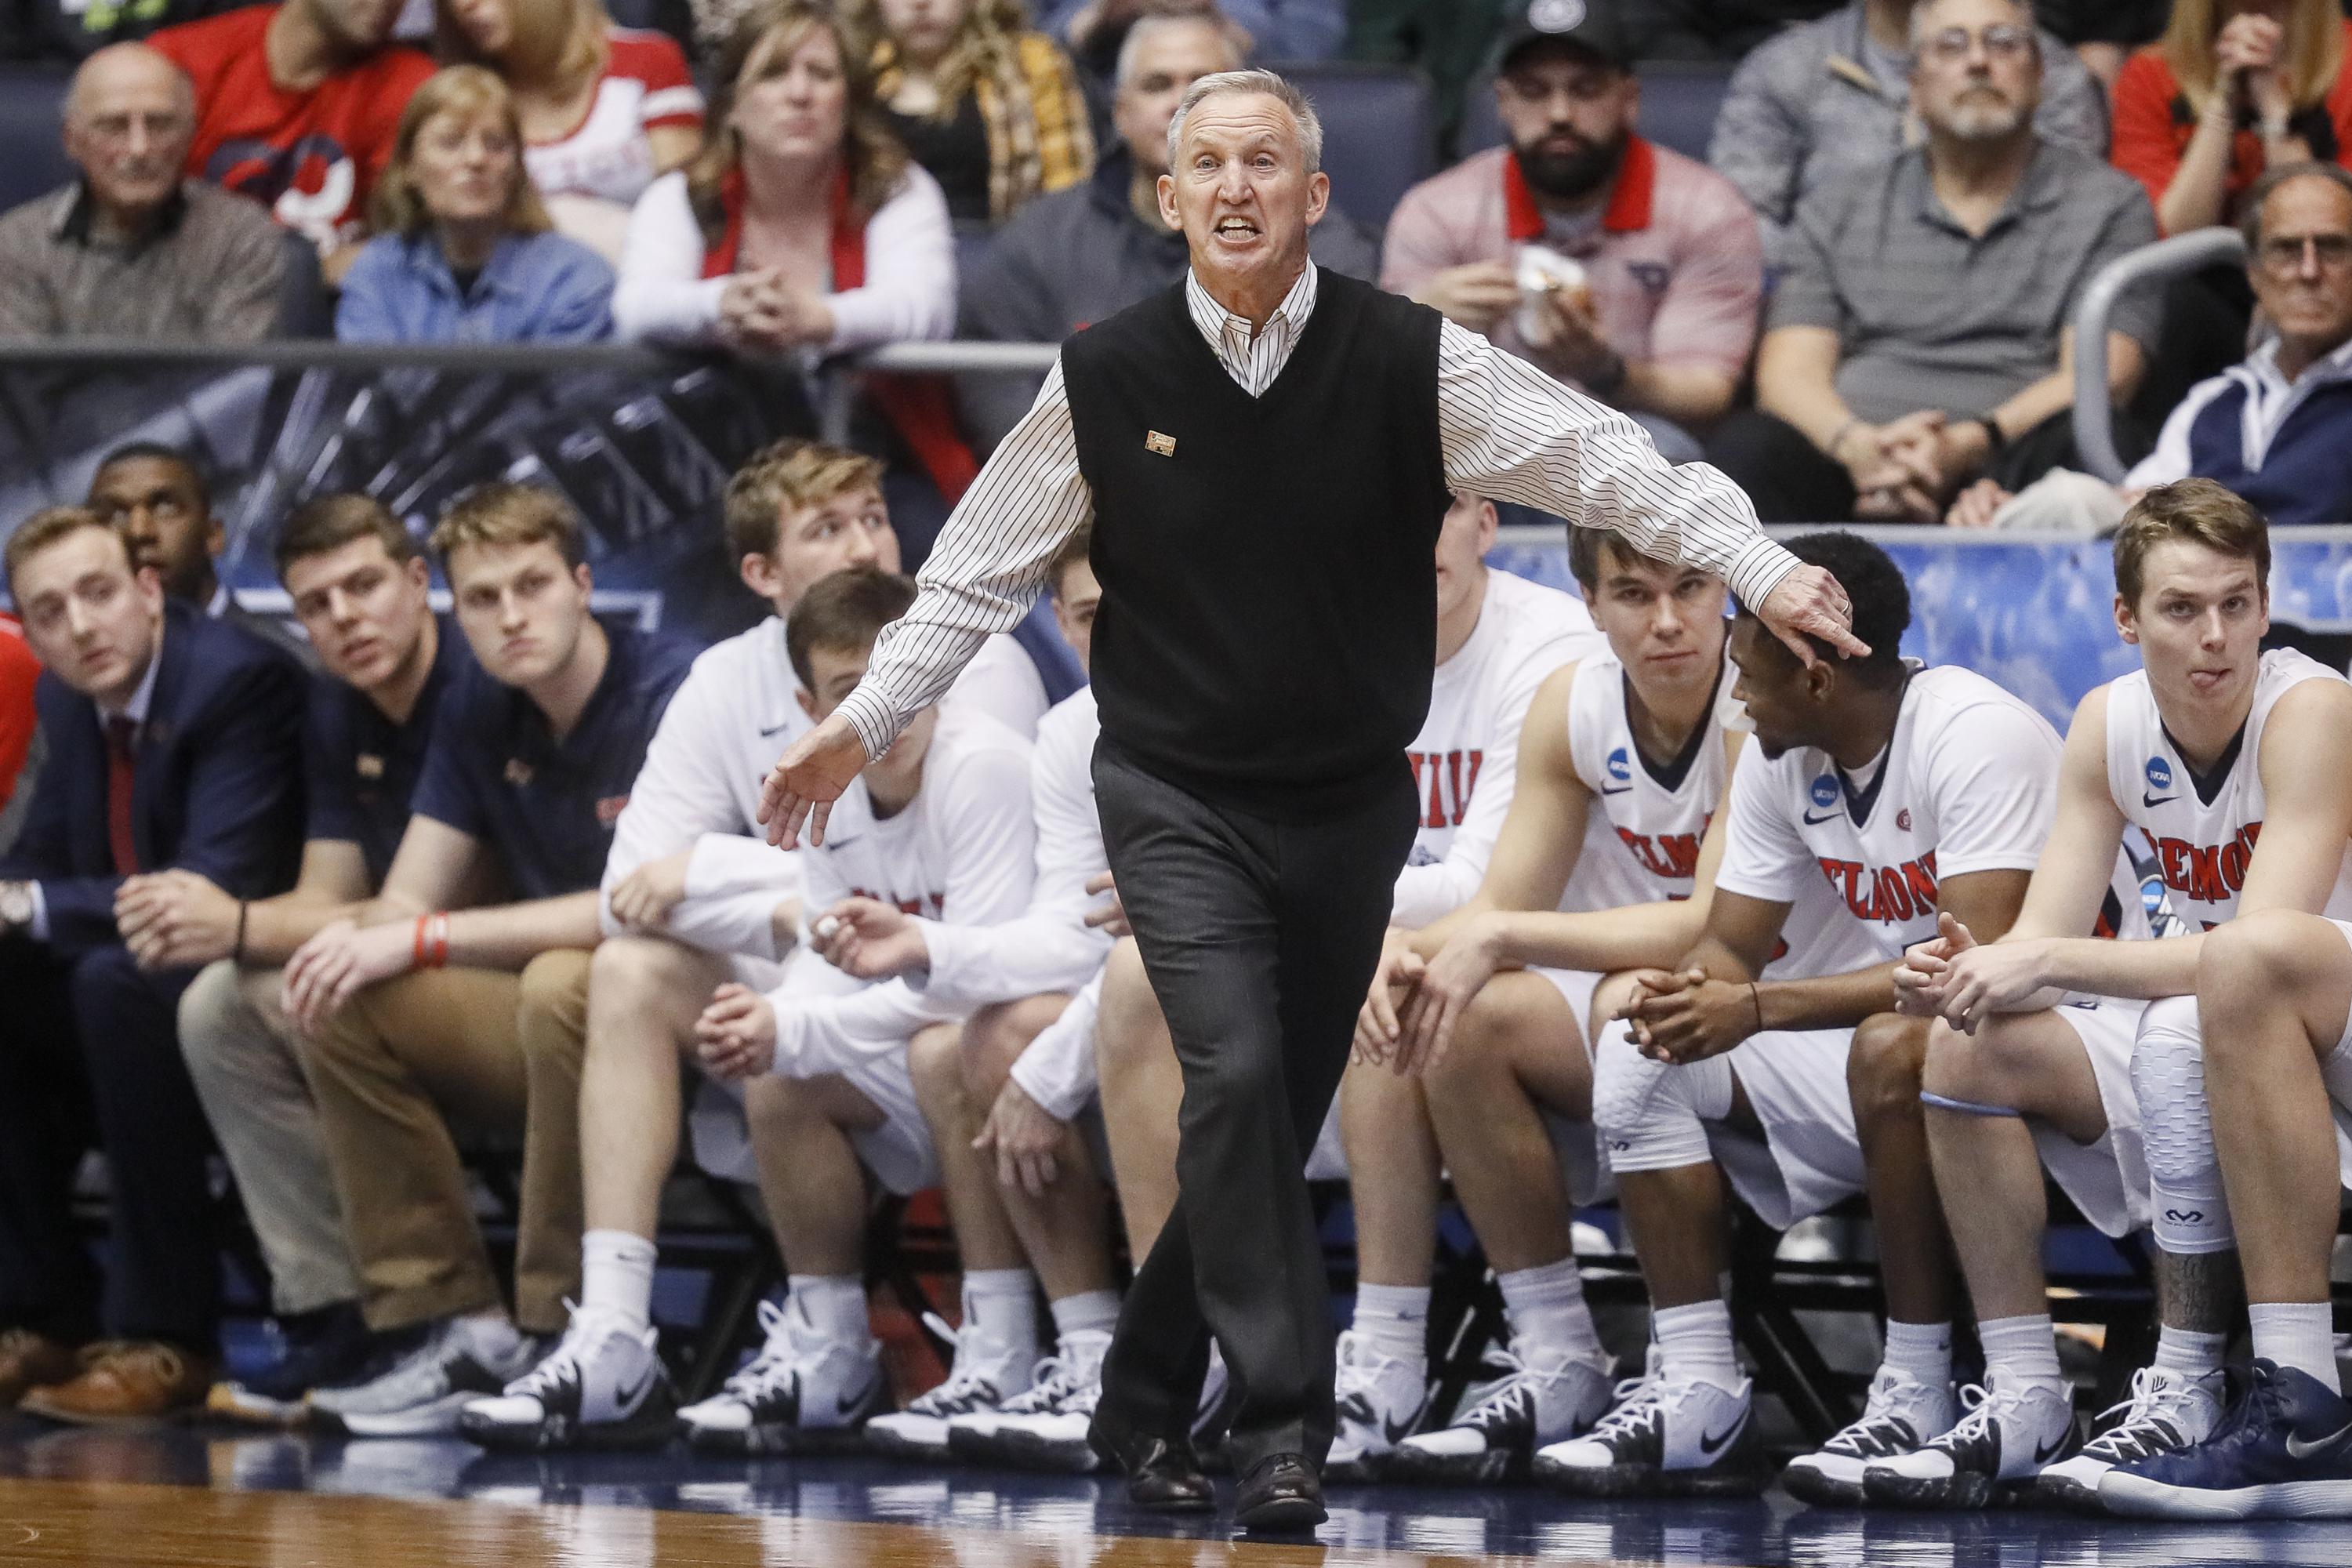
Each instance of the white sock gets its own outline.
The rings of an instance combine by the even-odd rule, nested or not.
[[[2160,1324],[2159,1341],[2152,1364],[2157,1368],[2193,1381],[2217,1376],[2222,1372],[2228,1340],[2226,1333],[2195,1331]]]
[[[598,1313],[614,1317],[640,1334],[650,1326],[650,1302],[657,1252],[653,1241],[621,1230],[590,1229],[583,1237],[583,1289],[579,1310],[583,1313]]]
[[[1995,1370],[2004,1371],[2018,1382],[2059,1389],[2065,1387],[2058,1362],[2054,1328],[2047,1313],[1980,1321],[1977,1329],[1987,1363],[1988,1379]]]
[[[1028,1269],[1011,1269],[967,1271],[962,1278],[963,1324],[1002,1345],[1034,1352],[1037,1344],[1036,1291]]]
[[[1430,1288],[1359,1284],[1351,1324],[1352,1331],[1386,1356],[1425,1369]]]
[[[832,1277],[790,1276],[788,1285],[790,1301],[798,1304],[809,1322],[824,1336],[844,1344],[862,1348],[873,1343],[866,1299],[862,1280],[858,1276]]]
[[[1602,1352],[1582,1291],[1577,1262],[1572,1256],[1552,1263],[1497,1276],[1510,1326],[1513,1352],[1529,1364],[1552,1364],[1566,1359],[1598,1360]]]
[[[2311,1303],[2253,1303],[2250,1307],[2254,1357],[2305,1372],[2332,1392],[2341,1393],[2333,1344],[2332,1310],[2328,1302]]]
[[[1071,1335],[1081,1332],[1111,1332],[1115,1331],[1121,1307],[1120,1298],[1115,1290],[1103,1289],[1066,1297],[1050,1303],[1057,1339],[1066,1340]]]
[[[1914,1380],[1932,1388],[1944,1386],[1951,1383],[1952,1330],[1950,1322],[1910,1323],[1890,1319],[1886,1324],[1883,1365],[1895,1369]]]
[[[1672,1381],[1705,1380],[1726,1391],[1737,1390],[1741,1382],[1735,1349],[1727,1303],[1715,1299],[1654,1311],[1653,1332],[1661,1352],[1664,1376]]]

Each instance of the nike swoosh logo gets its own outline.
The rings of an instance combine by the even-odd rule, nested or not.
[[[1731,1426],[1719,1434],[1710,1435],[1703,1433],[1699,1444],[1701,1455],[1711,1458],[1726,1446],[1744,1426],[1748,1419],[1748,1412],[1743,1411]]]
[[[762,738],[772,737],[787,728],[791,727],[792,722],[789,719],[775,725],[760,729],[757,733]]]
[[[1603,785],[1600,792],[1605,797],[1630,792],[1633,786],[1626,784],[1612,788]]]
[[[633,1387],[623,1389],[616,1385],[615,1395],[617,1404],[624,1412],[633,1409],[650,1384],[655,1375],[655,1369],[649,1365]]]
[[[1824,815],[1817,816],[1809,812],[1804,815],[1803,820],[1806,825],[1820,825],[1844,816],[1843,812],[1832,811]]]
[[[2285,1449],[2291,1458],[2302,1460],[2342,1441],[2348,1436],[2352,1436],[2352,1423],[2345,1427],[2322,1438],[2308,1442],[2290,1434],[2285,1444]]]
[[[1383,1419],[1382,1426],[1386,1441],[1391,1447],[1402,1440],[1411,1431],[1414,1423],[1414,1415],[1409,1415],[1401,1421],[1391,1418]]]
[[[835,1413],[837,1416],[846,1416],[856,1413],[865,1401],[867,1391],[858,1390],[835,1396]]]
[[[2046,1464],[2063,1448],[2068,1434],[2063,1431],[2046,1445],[2037,1444],[2033,1462],[2038,1465]]]
[[[2143,808],[2151,808],[2178,800],[2178,796],[2153,797],[2143,792]]]

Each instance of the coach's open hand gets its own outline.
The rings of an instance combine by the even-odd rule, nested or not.
[[[806,823],[812,845],[822,845],[830,807],[869,761],[860,740],[847,721],[835,712],[788,748],[764,782],[757,820],[766,827],[768,843],[786,848],[798,848],[801,826]]]
[[[1824,568],[1802,564],[1783,577],[1756,607],[1757,617],[1797,654],[1808,668],[1817,661],[1808,637],[1822,639],[1848,658],[1866,657],[1872,650],[1852,634],[1852,604],[1839,582]]]

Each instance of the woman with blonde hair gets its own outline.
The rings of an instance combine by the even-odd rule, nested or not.
[[[2352,163],[2352,75],[2343,69],[2348,25],[2335,0],[2176,0],[2165,36],[2126,61],[2115,87],[2113,162],[2147,186],[2163,232],[2172,235],[2237,220],[2242,198],[2266,169],[2305,161]]]
[[[661,32],[614,26],[600,0],[436,0],[436,51],[444,60],[482,65],[500,75],[513,93],[525,141],[525,163],[559,229],[616,259],[631,206],[657,176],[683,164],[699,143],[704,104],[679,45]]]
[[[702,148],[685,168],[656,180],[632,213],[614,309],[623,336],[684,344],[723,344],[750,353],[798,355],[804,363],[896,342],[947,339],[954,328],[957,275],[948,212],[938,185],[906,153],[881,121],[870,76],[829,10],[808,0],[769,0],[741,19],[719,58],[710,124]],[[934,378],[867,375],[865,391],[889,435],[951,504],[978,468],[957,430],[945,385]]]
[[[1030,29],[1020,0],[843,0],[839,13],[876,73],[877,93],[895,132],[942,187],[951,217],[961,226],[1001,224],[1033,196],[1081,183],[1092,170],[1093,148],[1085,99],[1071,61],[1048,36]]]
[[[522,136],[513,96],[499,77],[478,65],[442,68],[417,89],[402,115],[388,165],[374,190],[373,221],[377,236],[363,247],[344,279],[335,323],[340,340],[377,342],[590,341],[610,336],[614,273],[595,252],[557,233],[522,163]]]

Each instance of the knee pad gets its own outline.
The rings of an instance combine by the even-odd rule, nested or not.
[[[2175,997],[2153,1002],[2143,1014],[2131,1060],[2131,1078],[2140,1110],[2142,1138],[2153,1191],[2153,1235],[2162,1249],[2179,1256],[2226,1251],[2235,1245],[2213,1141],[2202,1068],[2201,1037],[2194,997]]]
[[[1594,1119],[1612,1169],[1623,1172],[1672,1169],[1708,1163],[1712,1157],[1705,1123],[1727,1117],[1733,1101],[1733,1083],[1729,1059],[1722,1055],[1684,1067],[1655,1061],[1641,1054],[1625,1022],[1615,1021],[1603,1027],[1596,1043],[1593,1088]]]

